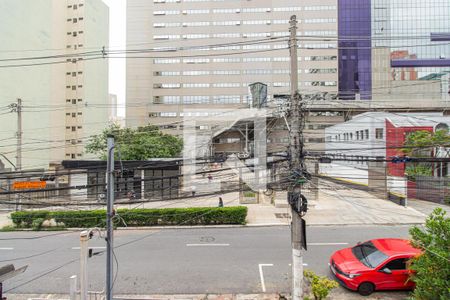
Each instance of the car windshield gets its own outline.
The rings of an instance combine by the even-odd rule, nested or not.
[[[356,246],[352,248],[352,253],[356,256],[359,261],[368,267],[373,268],[377,267],[379,265],[388,258],[388,256],[382,252],[377,249],[372,242],[368,241],[368,242],[363,243]]]

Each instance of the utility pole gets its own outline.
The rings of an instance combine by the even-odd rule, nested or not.
[[[290,141],[289,146],[289,168],[291,173],[291,177],[296,179],[288,191],[288,202],[291,206],[292,221],[291,226],[292,258],[292,300],[298,300],[303,299],[303,259],[302,254],[304,242],[306,237],[303,235],[304,225],[301,217],[301,213],[305,212],[303,205],[306,201],[302,201],[301,190],[302,179],[305,171],[304,165],[303,138],[304,117],[302,100],[298,88],[298,68],[297,45],[297,24],[296,15],[290,17],[290,37],[289,42],[291,69],[291,100],[288,117],[290,131],[289,132]]]
[[[19,97],[16,103],[11,104],[9,107],[11,108],[11,112],[16,112],[17,114],[17,131],[16,136],[17,140],[16,153],[16,159],[15,170],[19,172],[22,168],[22,136],[23,132],[22,127],[22,101]],[[15,195],[16,202],[15,206],[15,210],[17,211],[21,210],[20,200],[20,196],[17,192]]]
[[[17,111],[17,144],[16,165],[16,170],[21,170],[22,168],[22,133],[23,135],[22,128],[22,101],[19,97],[17,100],[16,113]]]
[[[113,224],[112,219],[114,216],[114,212],[113,208],[115,195],[114,192],[114,150],[115,144],[113,135],[108,135],[107,138],[107,218],[106,223],[107,235],[106,239],[107,245],[106,275],[106,300],[112,300],[113,288]]]

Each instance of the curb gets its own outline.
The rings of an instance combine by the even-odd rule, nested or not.
[[[116,228],[114,231],[129,231],[136,230],[134,231],[145,230],[161,230],[184,229],[188,230],[197,229],[213,229],[242,228],[253,228],[276,227],[289,227],[291,224],[266,223],[268,224],[259,224],[237,225],[231,225],[189,226],[169,226],[125,227]],[[357,227],[390,226],[406,226],[423,225],[425,221],[421,222],[399,223],[374,223],[370,224],[366,223],[338,224],[307,224],[307,227],[352,227],[359,226]],[[41,230],[37,231],[30,228],[25,228],[21,229],[17,229],[12,231],[4,231],[7,232],[62,232],[66,231],[69,232],[82,231],[87,229],[85,228],[66,228],[59,230]]]
[[[290,294],[282,293],[256,293],[252,294],[234,293],[222,293],[224,294],[213,293],[203,294],[157,294],[153,295],[125,294],[120,294],[114,295],[113,299],[116,300],[120,299],[123,300],[282,300],[291,299]],[[7,292],[8,299],[15,300],[42,299],[68,299],[70,295],[66,294],[8,294]]]

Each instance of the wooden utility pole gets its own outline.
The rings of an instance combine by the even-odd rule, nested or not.
[[[289,165],[291,177],[295,179],[288,192],[288,202],[291,206],[292,221],[291,226],[292,254],[292,300],[298,300],[303,299],[303,257],[302,255],[304,238],[303,234],[303,227],[301,215],[303,209],[301,191],[301,181],[305,170],[304,166],[303,143],[303,138],[304,116],[302,100],[298,90],[298,68],[297,45],[297,22],[296,17],[294,14],[290,19],[290,38],[289,43],[291,67],[291,87],[290,106],[288,116],[288,121],[290,129],[289,135],[290,139],[289,148]]]

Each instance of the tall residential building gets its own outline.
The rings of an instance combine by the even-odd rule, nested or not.
[[[390,59],[437,59],[450,57],[450,44],[444,41],[436,42],[431,41],[431,35],[436,33],[449,35],[450,31],[450,1],[434,0],[421,1],[417,0],[338,0],[339,54],[339,93],[341,99],[371,99],[395,97],[401,96],[405,99],[417,97],[421,98],[442,99],[444,94],[441,88],[441,83],[450,71],[449,67],[430,67],[390,68]]]
[[[39,57],[59,55],[69,55],[61,57],[0,62],[0,92],[2,111],[0,118],[0,153],[7,156],[11,162],[16,162],[15,153],[17,114],[8,112],[5,106],[15,102],[17,98],[22,98],[22,121],[23,133],[22,168],[45,167],[51,162],[67,159],[85,159],[84,145],[90,135],[99,133],[108,121],[108,61],[102,59],[100,54],[103,46],[108,47],[109,19],[109,10],[102,0],[1,0],[0,5],[0,35],[4,42],[0,44],[0,59]],[[96,50],[96,57],[101,59],[89,59],[81,53]],[[13,65],[29,65],[18,67],[5,67]]]
[[[180,129],[180,120],[185,109],[196,109],[235,108],[248,106],[249,94],[248,85],[255,82],[268,84],[268,101],[273,100],[273,95],[289,93],[290,63],[287,38],[289,34],[289,18],[295,14],[298,20],[298,34],[300,38],[299,65],[300,79],[299,86],[305,93],[326,92],[337,96],[337,58],[336,39],[323,39],[327,36],[337,36],[337,13],[336,0],[252,0],[219,1],[207,0],[127,0],[127,40],[128,50],[151,49],[151,53],[128,54],[126,94],[127,101],[126,120],[127,126],[143,125],[148,123],[160,125],[164,128],[175,133]]]

